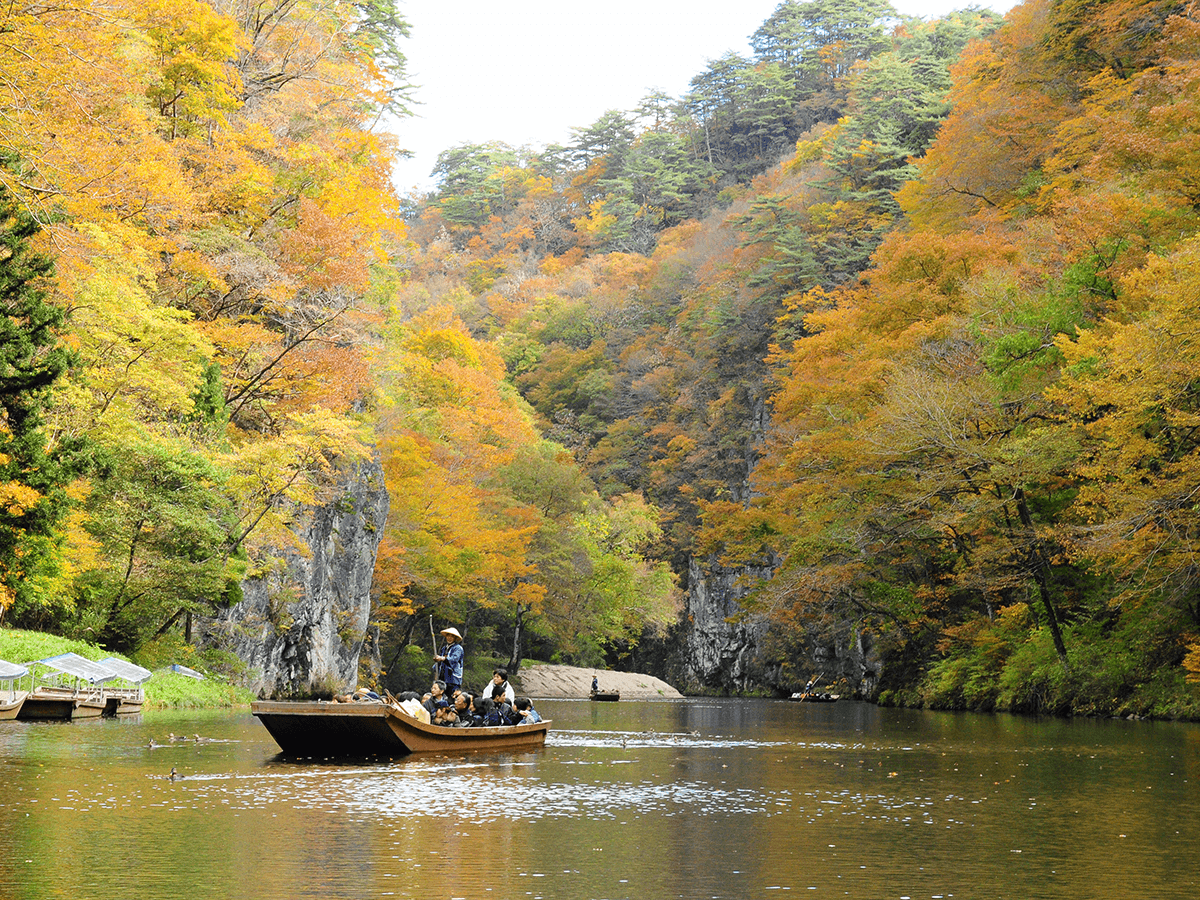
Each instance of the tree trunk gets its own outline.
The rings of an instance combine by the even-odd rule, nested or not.
[[[512,651],[507,669],[510,675],[514,675],[518,672],[521,658],[521,642],[523,622],[523,616],[527,610],[522,604],[517,603],[516,614]]]
[[[1063,639],[1055,606],[1050,593],[1050,560],[1041,541],[1036,532],[1023,490],[1016,487],[1013,495],[1016,502],[1019,518],[1028,533],[1035,581],[1039,589],[1056,651],[1065,673],[1071,674],[1065,644]]]

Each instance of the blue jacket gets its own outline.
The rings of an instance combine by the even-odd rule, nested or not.
[[[461,685],[463,676],[463,664],[465,653],[461,643],[455,642],[447,644],[441,655],[447,657],[440,664],[441,679],[449,685]]]

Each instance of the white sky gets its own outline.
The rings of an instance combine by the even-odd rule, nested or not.
[[[402,43],[417,101],[415,115],[391,126],[401,145],[415,155],[396,166],[395,183],[402,192],[433,187],[429,174],[440,152],[458,144],[500,141],[513,146],[569,143],[572,129],[589,126],[609,109],[632,109],[655,88],[678,99],[709,61],[732,51],[749,56],[749,36],[772,14],[781,0],[607,0],[583,3],[578,0],[525,0],[516,4],[477,0],[401,0],[400,11],[411,26],[411,37]],[[892,0],[902,14],[929,17],[972,5],[972,0]],[[1004,12],[1017,0],[974,1]]]

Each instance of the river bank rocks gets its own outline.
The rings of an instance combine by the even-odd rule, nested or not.
[[[373,569],[389,506],[381,464],[374,460],[346,472],[322,505],[302,510],[293,529],[300,546],[276,549],[277,564],[268,573],[243,581],[243,600],[213,618],[199,620],[198,629],[201,646],[218,648],[236,656],[246,667],[244,683],[260,697],[283,698],[318,696],[344,691],[358,684],[360,655],[374,652],[368,633]]]
[[[534,698],[555,699],[585,699],[589,697],[593,676],[598,679],[600,690],[606,692],[619,691],[622,699],[680,699],[684,696],[668,683],[650,675],[560,665],[534,664],[522,666],[518,674],[511,678],[518,693]]]

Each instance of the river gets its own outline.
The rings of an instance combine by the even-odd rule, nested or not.
[[[283,761],[268,734],[248,712],[156,712],[128,722],[0,723],[0,898],[122,898],[155,900],[331,898],[629,898],[635,900],[804,897],[866,900],[1172,898],[1200,897],[1200,726],[1173,723],[1044,719],[887,709],[851,702],[810,705],[783,701],[693,699],[652,702],[539,701],[536,707],[555,722],[544,750],[532,753],[333,764]]]

